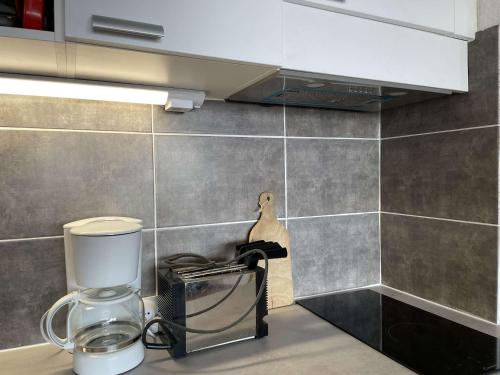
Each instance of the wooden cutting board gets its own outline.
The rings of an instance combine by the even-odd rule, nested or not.
[[[276,242],[287,249],[288,253],[287,258],[269,260],[268,285],[268,308],[274,308],[286,306],[293,304],[293,286],[291,266],[290,245],[289,236],[287,230],[278,220],[274,212],[274,195],[270,192],[265,192],[260,194],[259,203],[261,215],[258,221],[251,230],[249,236],[249,241],[252,242],[260,240]]]

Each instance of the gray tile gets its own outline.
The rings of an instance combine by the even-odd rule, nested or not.
[[[378,138],[379,134],[380,113],[375,113],[357,112],[323,109],[286,107],[286,128],[287,136],[328,137],[343,137],[366,138]]]
[[[137,217],[143,219],[146,228],[153,226],[153,198],[152,137],[147,135],[103,134],[35,131],[9,131],[1,131],[0,146],[0,210],[3,214],[0,219],[0,239],[61,235],[63,223],[87,217],[113,215]]]
[[[497,265],[497,227],[427,219],[382,214],[382,276],[383,284],[447,306],[465,311],[491,321],[496,321]]]
[[[0,307],[0,349],[15,347],[43,342],[39,328],[39,321],[44,312],[50,308],[58,299],[66,294],[66,282],[63,238],[25,241],[7,242],[0,243]],[[62,329],[61,324],[57,324],[57,328]]]
[[[142,239],[142,268],[141,291],[143,297],[155,295],[156,293],[156,281],[155,258],[155,250],[154,231],[149,231],[147,232],[143,232]]]
[[[287,176],[288,198],[288,217],[294,217],[345,213],[378,211],[378,188],[379,162],[378,153],[379,145],[378,141],[344,140],[289,139],[287,143]]]
[[[356,215],[316,218],[297,219],[288,221],[288,229],[291,239],[294,292],[295,297],[299,297],[328,292],[378,283],[380,278],[379,224],[379,214],[367,214],[365,215]]]
[[[0,126],[7,127],[29,127],[67,129],[104,130],[151,132],[151,106],[135,104],[85,100],[7,95],[0,95]]]
[[[423,102],[393,109],[382,112],[381,123],[382,137],[389,137],[402,135],[489,125],[498,124],[499,82],[498,26],[476,34],[476,41],[469,43],[469,92],[465,94],[456,94],[452,96]]]
[[[156,136],[155,141],[156,159],[157,227],[251,220],[258,218],[257,207],[259,194],[264,191],[273,191],[276,197],[276,212],[278,216],[284,216],[284,159],[283,140],[279,139],[179,136]]]
[[[39,329],[39,322],[42,314],[50,308],[56,301],[67,293],[66,288],[65,260],[63,238],[50,239],[25,240],[9,242],[0,242],[0,282],[2,286],[0,290],[0,317],[0,350],[8,348],[44,342]],[[155,295],[154,250],[154,232],[145,232],[143,236],[143,279],[142,284],[143,296]],[[56,332],[62,337],[65,333],[64,320],[65,313],[61,312],[56,316],[55,323]]]
[[[231,103],[227,103],[220,101],[206,101],[203,105],[201,109],[182,114],[165,112],[163,108],[159,106],[155,106],[153,112],[154,132],[185,133],[225,134],[242,135],[265,135],[282,136],[284,128],[284,115],[282,106],[265,106],[253,104]]]
[[[478,6],[477,10],[478,14],[478,30],[483,30],[490,27],[500,24],[500,5],[497,0],[478,0],[477,4]]]
[[[472,130],[387,140],[382,141],[381,161],[382,211],[491,223],[497,223],[497,174],[498,168],[497,127]]]
[[[250,230],[254,224],[250,223],[218,225],[189,228],[182,228],[163,230],[157,231],[158,239],[158,265],[160,268],[162,260],[165,256],[183,252],[190,252],[198,254],[214,259],[229,259],[233,257],[235,253],[235,246],[242,243],[248,242],[248,235]]]

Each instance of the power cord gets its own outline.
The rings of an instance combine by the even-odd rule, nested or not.
[[[219,328],[206,330],[187,327],[166,319],[160,318],[155,318],[149,321],[143,329],[142,336],[142,341],[146,348],[157,349],[168,349],[172,348],[172,343],[176,342],[175,337],[170,328],[175,328],[185,332],[201,334],[212,334],[222,332],[232,328],[241,322],[250,314],[262,297],[265,291],[265,287],[267,282],[268,270],[268,257],[266,253],[259,249],[252,249],[228,261],[217,262],[197,254],[191,253],[181,253],[170,256],[165,259],[165,264],[173,269],[188,267],[201,267],[204,269],[227,266],[249,256],[258,254],[263,258],[265,263],[263,279],[260,286],[255,300],[246,312],[233,322],[225,326]],[[165,333],[169,338],[171,344],[159,344],[147,342],[147,333],[150,327],[155,324],[159,324],[163,329]],[[216,307],[232,293],[241,279],[241,276],[234,288],[220,301],[208,308],[196,313],[192,316],[206,312]],[[179,260],[184,258],[191,258],[199,260],[199,262],[181,262]]]

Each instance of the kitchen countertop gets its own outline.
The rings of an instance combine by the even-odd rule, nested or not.
[[[287,374],[369,374],[374,375],[381,374],[414,374],[407,369],[297,305],[289,307],[273,310],[266,319],[269,324],[269,337],[258,340],[250,340],[194,353],[180,360],[172,360],[166,351],[147,350],[144,362],[137,368],[127,373],[132,375],[187,374]],[[0,352],[0,374],[11,374],[22,375],[35,373],[39,375],[58,374],[72,374],[71,355],[50,345],[41,345],[5,351]]]

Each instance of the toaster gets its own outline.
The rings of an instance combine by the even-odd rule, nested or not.
[[[160,269],[158,273],[158,312],[166,320],[174,322],[181,326],[187,326],[205,330],[216,329],[237,320],[247,308],[255,302],[256,296],[264,276],[264,269],[258,266],[252,269],[244,264],[237,264],[228,266],[199,271],[195,269]],[[264,294],[250,314],[235,326],[222,332],[207,334],[192,333],[175,327],[168,330],[160,325],[157,337],[162,341],[169,343],[168,351],[173,358],[182,357],[189,353],[234,342],[268,336],[268,324],[262,319],[268,314],[267,303],[267,286]]]

